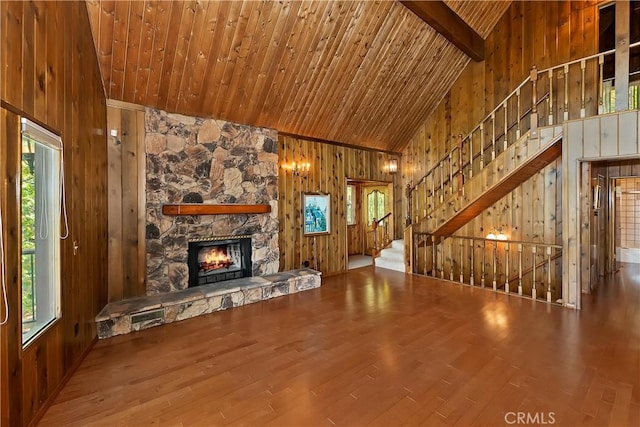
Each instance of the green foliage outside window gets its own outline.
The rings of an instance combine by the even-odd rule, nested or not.
[[[22,242],[22,302],[23,320],[34,319],[34,313],[35,297],[34,293],[35,277],[35,203],[36,205],[35,194],[34,153],[30,153],[23,150],[21,166],[21,220]]]

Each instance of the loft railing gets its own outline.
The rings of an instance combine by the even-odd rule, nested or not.
[[[538,127],[556,125],[571,119],[588,117],[604,113],[605,86],[603,69],[606,57],[615,54],[615,49],[605,52],[585,57],[541,70],[532,67],[530,75],[500,102],[480,123],[464,136],[458,135],[455,143],[415,184],[411,183],[407,185],[408,208],[406,221],[408,225],[423,217],[448,195],[455,193],[462,195],[464,182],[480,172],[513,143],[528,132],[531,138],[538,138]],[[413,200],[425,200],[422,207]],[[630,49],[640,46],[639,42],[631,45]],[[597,99],[597,107],[589,101]]]
[[[447,280],[474,287],[489,288],[495,291],[522,296],[551,303],[562,300],[561,265],[562,246],[553,244],[508,240],[500,240],[462,236],[435,236],[428,233],[415,232],[413,236],[413,256],[412,263],[413,273]]]

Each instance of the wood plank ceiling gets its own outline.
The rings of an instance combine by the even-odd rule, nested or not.
[[[276,129],[281,132],[389,151],[400,151],[418,127],[434,110],[470,59],[397,1],[210,1],[144,1],[86,0],[107,97],[184,114],[216,118]],[[448,1],[449,6],[485,38],[511,2],[474,2]]]

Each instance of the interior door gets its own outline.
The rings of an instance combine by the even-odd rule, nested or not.
[[[364,227],[364,251],[365,255],[372,255],[374,247],[374,238],[373,219],[381,219],[386,213],[391,212],[391,193],[389,189],[389,185],[373,185],[364,187],[363,194],[363,199],[362,220]],[[378,237],[383,235],[382,230],[378,230]],[[389,226],[387,223],[387,229],[392,230]]]

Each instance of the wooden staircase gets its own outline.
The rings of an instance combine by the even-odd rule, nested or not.
[[[551,127],[539,128],[539,138],[531,138],[529,132],[524,135],[500,154],[488,165],[455,192],[444,199],[441,203],[437,203],[437,198],[432,202],[434,207],[418,225],[418,229],[436,236],[445,236],[453,233],[519,186],[561,155],[562,126]]]

